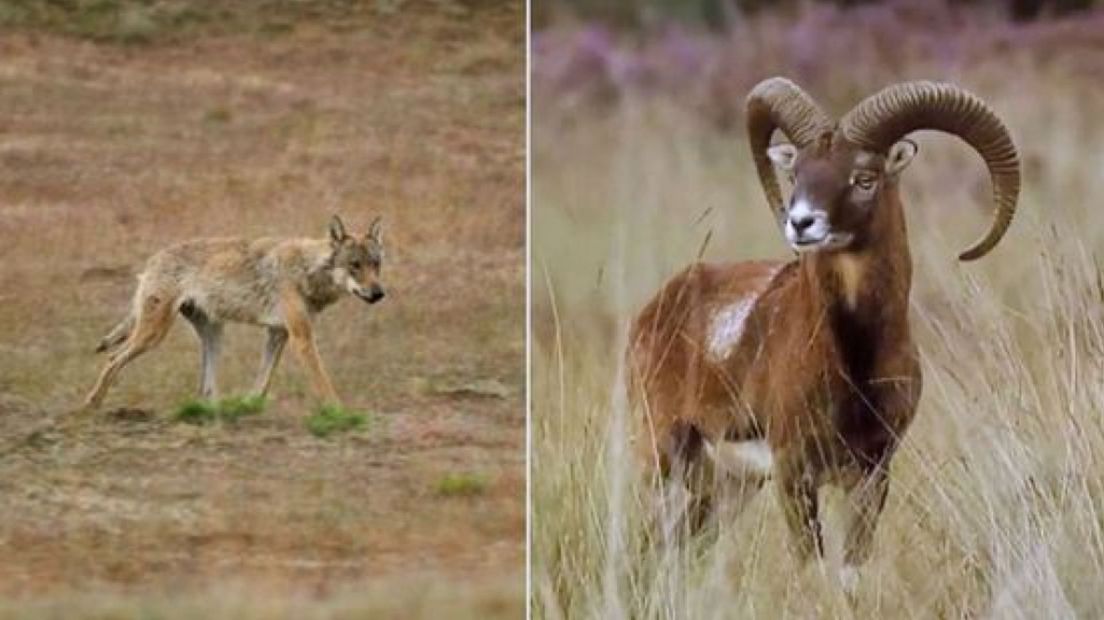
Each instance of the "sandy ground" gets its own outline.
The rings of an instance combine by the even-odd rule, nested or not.
[[[307,22],[275,36],[220,34],[136,47],[94,43],[39,33],[6,33],[0,41],[0,504],[0,615],[55,614],[79,607],[104,613],[260,617],[377,613],[519,615],[524,593],[524,200],[523,13],[497,8],[460,17],[428,12],[368,20],[343,30]],[[323,236],[329,215],[337,212],[353,230],[363,231],[375,214],[383,214],[388,255],[382,275],[390,296],[376,307],[347,299],[322,315],[316,327],[321,355],[347,404],[370,415],[367,428],[324,440],[313,437],[302,423],[315,406],[306,378],[290,354],[279,367],[267,411],[234,424],[195,426],[173,421],[173,410],[195,393],[198,343],[182,320],[158,349],[128,367],[100,413],[82,418],[67,416],[91,385],[103,361],[91,352],[97,341],[124,313],[144,259],[168,243],[201,236]],[[229,328],[220,381],[225,392],[239,393],[251,383],[263,335],[252,327]],[[441,490],[447,475],[478,481],[469,495]]]

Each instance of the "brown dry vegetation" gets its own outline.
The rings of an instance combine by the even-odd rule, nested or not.
[[[535,56],[533,133],[533,583],[535,618],[1086,618],[1104,615],[1104,417],[1104,294],[1099,253],[1104,235],[1098,197],[1104,194],[1104,91],[1100,77],[1104,64],[1104,14],[1019,27],[978,14],[955,15],[936,4],[903,2],[849,12],[810,7],[796,14],[756,17],[719,36],[677,30],[651,38],[607,36],[568,23],[542,34],[545,57]],[[769,485],[738,520],[723,522],[718,531],[683,545],[653,545],[646,526],[655,495],[638,474],[627,437],[640,412],[628,412],[619,381],[628,321],[663,282],[702,253],[710,261],[791,256],[768,211],[737,115],[747,89],[759,79],[778,74],[793,77],[837,114],[889,82],[908,79],[951,79],[980,94],[1010,126],[1025,163],[1019,211],[1006,239],[981,262],[957,263],[954,256],[986,228],[990,191],[983,164],[960,140],[919,131],[920,152],[903,176],[902,192],[915,266],[910,317],[923,363],[924,393],[917,416],[892,466],[890,494],[854,607],[844,600],[833,577],[840,543],[832,513],[839,496],[829,491],[826,565],[796,567],[785,547],[781,514]]]
[[[0,498],[0,617],[66,616],[75,608],[116,617],[310,617],[518,615],[524,594],[524,25],[521,5],[448,12],[432,4],[385,15],[366,10],[338,27],[321,18],[286,24],[276,33],[235,32],[226,27],[132,47],[72,38],[40,29],[7,28],[0,38]],[[290,354],[278,370],[268,410],[234,424],[197,427],[171,421],[172,410],[195,392],[198,344],[182,321],[159,348],[126,369],[101,414],[75,421],[63,419],[89,388],[103,360],[90,352],[101,335],[123,315],[144,258],[168,243],[201,236],[320,236],[334,211],[360,231],[376,213],[385,217],[387,301],[375,307],[347,299],[319,317],[320,352],[346,404],[372,414],[368,429],[320,441],[302,423],[315,405],[305,377]],[[219,379],[224,392],[239,393],[249,385],[259,357],[262,331],[230,327]],[[487,485],[471,497],[441,494],[438,483],[448,475],[477,475]]]

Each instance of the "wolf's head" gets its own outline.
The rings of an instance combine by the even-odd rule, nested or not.
[[[368,233],[362,237],[347,234],[344,224],[338,216],[334,215],[329,226],[329,238],[333,252],[331,274],[336,286],[372,304],[384,299],[385,293],[380,283],[380,274],[383,256],[383,249],[380,217],[373,220]]]

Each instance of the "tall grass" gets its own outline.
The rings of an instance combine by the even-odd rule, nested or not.
[[[621,354],[630,317],[664,280],[703,251],[708,261],[789,255],[768,214],[740,133],[718,131],[713,117],[666,94],[619,87],[615,97],[574,100],[570,122],[557,101],[534,102],[547,111],[534,119],[534,325],[533,394],[534,608],[537,617],[727,618],[734,617],[972,617],[1019,618],[1098,617],[1104,610],[1104,423],[1104,290],[1097,252],[1104,230],[1092,198],[1104,193],[1104,96],[1077,76],[1089,67],[1104,68],[1104,49],[1080,48],[1073,59],[1052,42],[1017,50],[1002,64],[980,55],[974,41],[993,36],[993,30],[967,30],[944,42],[948,50],[972,50],[949,59],[955,80],[984,96],[1011,127],[1025,163],[1024,189],[1014,227],[998,249],[979,263],[958,264],[953,257],[987,226],[989,187],[977,156],[952,138],[920,133],[921,152],[905,175],[903,191],[915,268],[911,320],[921,351],[925,385],[918,415],[893,464],[890,495],[854,608],[841,597],[831,575],[840,551],[833,515],[838,494],[827,491],[828,557],[824,565],[795,566],[784,545],[780,514],[770,484],[739,518],[725,521],[717,537],[676,545],[650,544],[644,522],[653,502],[626,444],[635,421],[621,394]],[[890,77],[944,77],[926,55],[901,54],[890,73],[879,56],[817,60],[840,68],[816,76],[810,88],[831,110],[845,110],[859,93],[843,95],[840,83],[878,88]],[[757,55],[783,57],[786,24],[763,22]],[[862,31],[842,25],[830,35],[862,47]],[[778,61],[776,72],[793,76],[793,67]]]

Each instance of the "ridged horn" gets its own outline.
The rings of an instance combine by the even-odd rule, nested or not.
[[[959,256],[960,260],[967,261],[982,257],[998,244],[1012,221],[1020,188],[1020,163],[1016,148],[1006,127],[991,109],[978,97],[952,84],[918,81],[890,86],[869,97],[853,108],[841,121],[841,130],[847,139],[860,147],[877,152],[885,152],[892,144],[913,131],[925,129],[938,130],[956,135],[972,146],[984,160],[989,170],[994,193],[995,212],[993,221],[987,233]]]
[[[833,122],[815,101],[792,81],[779,77],[773,77],[762,81],[754,87],[747,97],[745,118],[751,150],[759,178],[771,209],[779,218],[783,210],[783,199],[773,165],[767,154],[774,131],[780,129],[794,145],[800,148],[814,141],[823,132],[831,129]]]

